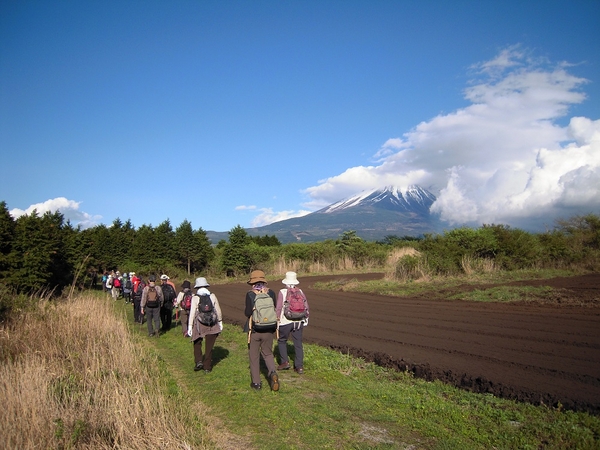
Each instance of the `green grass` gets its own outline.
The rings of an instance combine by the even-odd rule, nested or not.
[[[514,302],[542,300],[548,297],[554,290],[552,287],[546,286],[535,287],[531,286],[500,286],[487,289],[476,289],[472,291],[453,295],[447,298],[481,302]]]
[[[472,295],[466,294],[449,294],[445,291],[467,286],[482,286],[486,284],[505,283],[516,281],[546,279],[557,277],[575,275],[574,271],[558,270],[519,270],[517,271],[500,271],[487,274],[472,275],[468,276],[438,277],[425,281],[413,281],[403,282],[388,280],[382,280],[358,281],[350,275],[346,278],[336,280],[329,282],[320,282],[314,283],[314,288],[324,290],[350,291],[402,297],[417,296],[427,293],[428,299],[443,298],[449,298],[478,301],[512,301],[542,298],[553,290],[549,287],[530,288],[516,287],[494,288],[488,289],[484,287]]]
[[[600,449],[600,418],[583,413],[576,413],[499,399],[489,395],[474,394],[437,382],[427,382],[403,373],[395,372],[332,350],[314,345],[305,345],[305,375],[298,375],[291,371],[280,372],[281,387],[279,392],[271,392],[264,378],[262,391],[255,391],[250,388],[246,336],[238,326],[226,325],[217,341],[214,352],[214,365],[212,373],[194,372],[192,343],[183,338],[179,326],[158,339],[146,338],[154,346],[177,385],[173,387],[173,393],[181,391],[184,397],[195,399],[210,407],[210,413],[219,419],[228,432],[250,440],[257,449],[520,449]],[[143,328],[132,326],[132,332],[146,335],[145,324]],[[293,355],[293,346],[289,343],[289,352]]]

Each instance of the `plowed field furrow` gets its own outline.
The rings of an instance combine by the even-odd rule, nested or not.
[[[410,316],[404,315],[397,317],[391,314],[381,317],[369,314],[362,314],[362,321],[366,327],[376,326],[391,331],[410,331],[416,322],[420,328],[430,328],[450,333],[454,332],[469,333],[492,337],[502,337],[529,342],[541,342],[554,343],[558,345],[572,345],[600,349],[600,339],[596,330],[584,330],[568,334],[570,339],[556,340],[556,333],[545,325],[541,324],[535,327],[523,320],[520,324],[510,320],[502,321],[496,320],[491,323],[479,322],[470,318],[458,319],[441,318],[419,314]],[[346,313],[342,314],[338,312],[334,317],[348,322],[353,319],[352,315]],[[422,324],[427,320],[432,323]],[[320,323],[313,320],[313,323]]]
[[[398,351],[404,346],[418,347],[437,352],[459,354],[501,362],[503,364],[512,363],[530,367],[534,360],[536,368],[554,370],[558,369],[566,373],[584,373],[589,367],[589,359],[594,357],[597,353],[588,349],[573,348],[567,345],[543,346],[523,346],[521,342],[508,338],[503,338],[495,341],[493,346],[484,339],[476,339],[471,333],[458,333],[446,335],[439,335],[423,334],[421,330],[410,331],[405,329],[400,333],[395,333],[386,327],[379,327],[375,329],[362,328],[358,330],[350,330],[337,326],[338,322],[332,321],[329,331],[335,332],[338,337],[338,342],[344,336],[364,340],[384,342],[388,344],[393,344]],[[317,334],[324,335],[329,330],[317,327]],[[371,347],[377,349],[378,344]]]
[[[383,348],[388,345],[394,345],[409,346],[413,348],[418,348],[445,358],[449,353],[454,358],[461,358],[465,360],[476,360],[485,361],[486,363],[495,364],[499,367],[505,367],[510,366],[512,371],[519,367],[524,370],[530,370],[549,377],[555,377],[592,386],[596,386],[600,387],[600,378],[595,377],[590,375],[582,374],[576,370],[558,370],[555,365],[543,366],[537,361],[533,364],[526,360],[519,362],[514,359],[499,358],[483,353],[472,352],[455,349],[450,350],[443,348],[433,346],[429,346],[423,343],[419,344],[405,342],[368,335],[362,335],[354,333],[344,332],[333,333],[326,330],[320,330],[324,339],[329,340],[335,345],[333,341],[343,341],[345,336],[348,342],[355,339],[365,340],[369,340],[369,345],[374,351]],[[580,368],[585,371],[585,364]]]
[[[426,379],[438,379],[475,392],[489,392],[499,396],[535,403],[556,404],[560,402],[565,408],[600,414],[600,309],[596,304],[600,290],[600,273],[579,277],[509,283],[515,285],[551,286],[559,289],[563,296],[573,296],[573,305],[585,304],[589,306],[476,303],[438,299],[430,300],[423,295],[416,298],[394,297],[351,292],[319,291],[311,287],[317,281],[328,281],[338,278],[366,280],[382,278],[382,274],[362,274],[349,276],[325,276],[300,278],[301,286],[309,299],[311,314],[309,325],[305,330],[305,341],[329,346],[386,366],[409,371]],[[249,285],[240,283],[212,286],[219,299],[226,322],[238,324],[244,323],[244,297]],[[276,291],[283,286],[271,281],[272,288]],[[444,290],[449,296],[459,291]],[[474,287],[462,286],[466,291]]]

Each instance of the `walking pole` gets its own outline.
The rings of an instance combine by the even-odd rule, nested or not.
[[[248,348],[250,347],[251,334],[252,330],[252,317],[249,317],[248,326],[249,327],[248,336],[247,340]]]

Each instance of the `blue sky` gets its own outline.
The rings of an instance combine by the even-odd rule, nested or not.
[[[418,184],[439,197],[432,210],[449,224],[505,223],[514,226],[552,226],[554,218],[600,211],[600,2],[595,0],[555,1],[181,1],[5,1],[0,3],[0,153],[2,160],[0,196],[15,217],[31,211],[61,210],[73,223],[84,226],[130,219],[136,228],[144,224],[156,226],[168,218],[175,229],[185,218],[204,230],[227,231],[237,225],[258,226],[308,213],[369,188]]]

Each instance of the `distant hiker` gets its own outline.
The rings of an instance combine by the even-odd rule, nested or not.
[[[111,293],[112,297],[115,301],[119,298],[121,291],[121,283],[119,277],[120,273],[117,271],[118,272],[113,272],[111,275]]]
[[[115,296],[114,281],[116,276],[112,271],[108,276],[107,280],[106,281],[106,287],[108,294],[114,299],[112,300],[116,300]]]
[[[162,331],[166,332],[171,329],[172,324],[172,320],[174,305],[177,295],[175,287],[166,274],[162,274],[160,278],[161,278],[161,288],[163,293],[163,297],[164,301],[161,307],[160,314],[162,326]]]
[[[149,284],[142,290],[141,307],[141,314],[146,316],[149,336],[154,336],[158,337],[160,332],[160,309],[163,303],[163,295],[161,287],[156,285],[156,277],[152,274],[149,278]]]
[[[130,303],[132,300],[131,295],[133,288],[132,282],[128,273],[124,273],[123,275],[122,282],[122,294],[124,298],[126,304]]]
[[[192,298],[192,302],[188,320],[188,328],[187,332],[192,338],[195,364],[194,371],[204,370],[205,374],[212,370],[212,351],[216,340],[218,336],[223,329],[222,320],[222,314],[218,300],[215,294],[208,291],[209,284],[204,277],[197,278],[194,286],[197,290],[196,294]],[[202,343],[204,339],[205,344],[204,355],[202,351]]]
[[[135,323],[143,323],[143,316],[141,312],[141,302],[143,290],[145,288],[145,284],[140,277],[137,276],[135,272],[130,272],[131,279],[133,288],[132,293],[133,300],[134,318]]]
[[[296,287],[299,283],[295,272],[289,271],[281,282],[287,287],[280,290],[277,297],[276,313],[279,320],[279,327],[278,348],[281,359],[281,364],[276,368],[279,370],[288,370],[290,366],[287,348],[287,342],[290,335],[294,344],[295,355],[294,362],[294,370],[299,374],[304,374],[304,356],[302,338],[303,329],[308,323],[309,311],[307,299],[302,290]]]
[[[108,277],[109,275],[107,271],[104,271],[102,277],[102,288],[103,292],[106,292],[107,290],[107,283]]]
[[[245,314],[248,319],[244,328],[248,333],[248,342],[251,382],[251,388],[258,390],[262,387],[260,375],[260,358],[261,354],[267,368],[268,379],[271,390],[279,391],[279,379],[277,373],[272,349],[277,325],[275,306],[276,306],[276,294],[268,287],[264,272],[260,270],[253,270],[250,275],[250,279],[246,282],[252,286],[251,290],[246,293],[245,304]]]
[[[184,337],[188,337],[188,320],[192,303],[193,292],[191,288],[191,284],[189,280],[185,280],[182,285],[182,291],[178,295],[176,301],[176,306],[178,309],[179,320],[181,321],[182,332]]]

